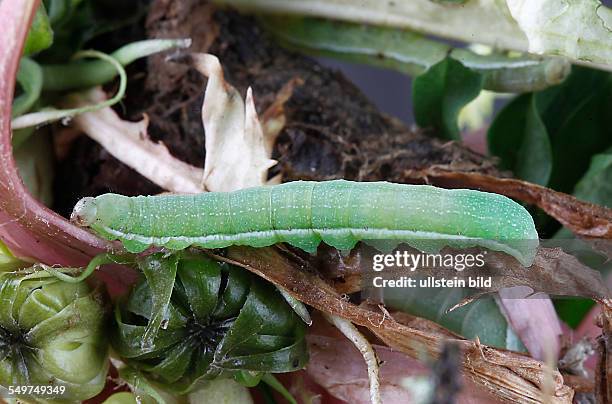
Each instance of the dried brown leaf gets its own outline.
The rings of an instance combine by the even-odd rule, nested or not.
[[[608,403],[612,402],[612,300],[607,299],[600,301],[602,308],[600,320],[602,330],[602,334],[598,339],[598,345],[599,357],[595,377],[595,392],[598,403]]]

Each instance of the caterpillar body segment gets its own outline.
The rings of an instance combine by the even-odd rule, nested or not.
[[[538,235],[531,216],[521,205],[502,195],[464,189],[449,190],[425,185],[412,185],[377,182],[362,183],[340,180],[322,182],[300,181],[273,186],[256,187],[232,192],[217,192],[192,195],[173,195],[129,197],[113,194],[106,194],[93,198],[84,198],[76,205],[72,217],[80,225],[90,227],[101,236],[110,240],[120,240],[129,252],[140,252],[152,245],[177,250],[193,246],[205,248],[219,248],[235,245],[262,247],[285,242],[309,252],[315,252],[319,243],[323,242],[340,250],[350,250],[359,241],[363,240],[392,247],[402,242],[424,249],[438,249],[445,246],[462,248],[480,246],[508,253],[527,266],[531,264],[536,253]]]

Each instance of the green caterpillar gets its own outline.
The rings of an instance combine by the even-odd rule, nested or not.
[[[129,197],[113,194],[84,198],[76,204],[71,219],[79,225],[89,227],[102,237],[111,240],[120,240],[128,251],[138,253],[153,245],[177,251],[192,246],[207,248],[219,248],[235,245],[262,247],[284,242],[314,254],[321,241],[340,250],[349,250],[361,240],[390,249],[402,241],[421,249],[438,249],[444,246],[459,247],[479,246],[508,253],[527,266],[531,265],[536,252],[538,235],[532,217],[521,205],[501,195],[471,190],[449,190],[423,185],[410,185],[381,182],[360,183],[342,180],[321,182],[299,181],[273,186],[258,187],[231,192],[215,192],[192,195],[174,195]]]

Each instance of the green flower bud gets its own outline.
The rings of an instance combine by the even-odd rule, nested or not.
[[[90,398],[98,394],[104,387],[108,368],[108,344],[104,333],[105,317],[102,296],[99,291],[91,289],[85,282],[67,283],[59,280],[46,271],[0,272],[0,300],[2,309],[0,313],[0,384],[8,389],[11,386],[58,386],[54,391],[59,394],[33,394],[24,396],[32,401],[49,402],[72,402]]]
[[[289,372],[302,368],[307,360],[305,326],[273,285],[243,269],[214,261],[204,256],[187,255],[169,256],[160,253],[151,255],[138,264],[151,281],[144,280],[137,285],[125,303],[117,307],[115,312],[117,327],[111,344],[127,364],[169,390],[181,394],[190,391],[198,380],[234,375],[242,371],[265,372]],[[162,277],[174,277],[176,273],[176,277],[168,305],[157,304],[165,299],[157,286],[166,282]],[[147,326],[158,319],[164,317],[150,344],[146,342]],[[159,308],[155,314],[154,306]]]

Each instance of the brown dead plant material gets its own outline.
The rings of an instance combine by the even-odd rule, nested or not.
[[[325,313],[341,317],[367,328],[390,347],[417,359],[426,354],[433,358],[438,358],[445,341],[449,339],[449,334],[442,334],[429,330],[422,330],[403,325],[379,310],[371,310],[363,306],[357,306],[345,300],[328,284],[315,274],[304,270],[303,266],[294,263],[273,248],[256,249],[244,247],[231,247],[229,251],[229,258],[215,255],[216,259],[223,260],[247,269],[275,284],[282,285],[291,295],[305,303]],[[561,374],[557,371],[547,372],[552,375],[552,397],[543,397],[542,388],[548,383],[544,364],[527,356],[509,351],[495,349],[482,345],[478,342],[454,338],[463,353],[463,370],[468,378],[485,389],[499,399],[506,402],[539,403],[547,400],[551,403],[570,403],[573,396],[573,390],[564,384]]]
[[[596,371],[595,380],[595,393],[598,403],[608,403],[612,402],[612,300],[606,299],[601,301],[602,310],[600,320],[600,324],[602,328],[602,334],[598,339],[598,344],[599,358]]]
[[[272,154],[277,138],[286,125],[287,120],[285,112],[285,104],[291,97],[296,87],[304,84],[304,81],[300,77],[295,77],[291,79],[277,92],[273,102],[263,113],[261,118],[264,134],[266,150],[270,156]]]

